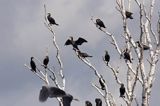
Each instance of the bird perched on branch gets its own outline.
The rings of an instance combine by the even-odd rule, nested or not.
[[[144,44],[140,44],[140,42],[139,41],[135,42],[139,45],[137,46],[144,49],[142,50],[149,50],[150,48],[148,45]]]
[[[31,66],[31,70],[32,72],[36,72],[36,65],[34,61],[33,60],[34,57],[31,57],[30,66]]]
[[[80,37],[76,40],[74,41],[72,36],[70,36],[70,40],[69,38],[65,43],[65,45],[72,45],[73,47],[73,49],[79,50],[78,45],[82,45],[85,41],[86,42],[88,41],[86,40],[85,39]]]
[[[96,104],[96,106],[102,106],[102,100],[100,98],[96,98],[95,100]]]
[[[56,23],[54,18],[51,17],[51,13],[48,13],[47,18],[49,22],[50,25],[58,25],[56,26],[60,25]]]
[[[49,62],[49,56],[46,56],[43,61],[44,68],[47,68],[47,66]]]
[[[129,60],[130,62],[131,63],[132,63],[130,55],[128,50],[127,47],[124,53],[124,58],[125,60]]]
[[[108,62],[110,61],[110,54],[109,56],[107,49],[105,52],[105,58],[104,58],[107,63],[108,66]]]
[[[103,78],[102,74],[100,78],[99,77],[99,82],[102,90],[105,90],[105,84],[104,86],[105,80]]]
[[[99,27],[100,31],[101,29],[102,28],[106,28],[103,22],[103,21],[98,18],[96,20],[96,26]]]
[[[126,18],[128,18],[133,19],[132,14],[134,13],[127,11],[125,11]]]
[[[89,101],[85,101],[85,106],[92,106],[92,103]]]
[[[126,97],[124,95],[126,91],[125,90],[124,84],[121,84],[121,87],[119,89],[120,93],[120,97]]]
[[[80,51],[80,50],[76,51],[78,52],[78,56],[84,58],[89,57],[93,57],[91,56],[86,53]]]

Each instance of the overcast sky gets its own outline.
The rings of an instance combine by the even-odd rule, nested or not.
[[[93,16],[101,18],[104,22],[108,30],[112,32],[118,40],[118,44],[123,48],[124,40],[121,40],[122,30],[122,24],[120,15],[115,8],[116,5],[114,0],[46,0],[0,0],[0,33],[0,54],[1,52],[0,61],[0,104],[3,106],[58,106],[56,99],[49,99],[44,103],[40,103],[38,100],[39,92],[41,87],[44,83],[36,76],[25,67],[24,68],[24,63],[29,64],[31,56],[35,56],[41,60],[44,58],[45,54],[46,48],[49,48],[50,66],[55,66],[58,70],[58,65],[55,56],[56,54],[54,46],[52,44],[52,35],[44,25],[44,10],[43,5],[46,4],[47,8],[47,12],[50,12],[55,19],[59,26],[53,27],[55,31],[56,35],[56,39],[60,48],[61,52],[61,56],[64,66],[64,72],[66,80],[66,92],[70,93],[76,98],[80,99],[80,102],[73,101],[73,106],[84,106],[85,100],[90,100],[93,104],[96,97],[101,97],[97,92],[91,85],[91,81],[98,84],[98,80],[95,76],[92,70],[78,59],[75,55],[73,51],[71,46],[64,47],[64,44],[68,37],[73,35],[76,40],[80,36],[88,40],[88,43],[84,44],[80,49],[88,53],[94,57],[90,60],[104,77],[109,87],[109,89],[113,94],[119,104],[116,105],[124,104],[124,102],[119,96],[119,87],[114,80],[113,76],[110,70],[106,67],[102,60],[102,56],[104,55],[104,50],[107,49],[111,55],[111,64],[118,68],[117,64],[121,64],[120,71],[124,71],[121,76],[121,79],[124,83],[126,80],[123,75],[125,71],[123,65],[125,65],[123,59],[120,60],[119,57],[113,47],[108,40],[109,38],[103,33],[97,29],[90,19],[92,15]],[[139,37],[138,22],[138,16],[135,16],[139,13],[135,3],[131,4],[131,10],[134,14],[133,15],[134,19],[129,21],[129,26],[132,30],[131,32],[137,41]],[[158,106],[160,95],[159,91],[160,87],[158,75],[160,77],[159,69],[156,73],[157,78],[154,83],[152,95],[150,103],[153,106]],[[159,9],[160,2],[157,0],[156,3],[156,7],[157,11],[155,12],[154,23],[156,23],[158,14],[156,13]],[[137,95],[139,99],[142,97]]]

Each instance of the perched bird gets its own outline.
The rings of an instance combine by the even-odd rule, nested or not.
[[[31,57],[30,65],[31,67],[31,71],[36,72],[36,65],[34,61],[33,60],[34,57]]]
[[[78,51],[78,56],[84,58],[89,57],[93,57],[87,54],[88,53],[81,52],[79,49]]]
[[[96,106],[102,106],[102,100],[100,98],[96,98],[95,100],[96,104]]]
[[[142,50],[149,50],[151,48],[149,46],[144,44],[140,44],[140,42],[139,41],[135,42],[139,45],[137,46],[144,49]]]
[[[46,56],[43,61],[44,68],[47,68],[47,66],[49,62],[49,56]]]
[[[119,89],[120,93],[120,97],[126,97],[124,95],[126,91],[125,90],[124,84],[121,84],[121,87]]]
[[[124,53],[124,59],[131,61],[129,62],[132,63],[130,55],[127,48],[126,49]]]
[[[42,87],[41,91],[40,89],[39,100],[41,102],[45,102],[48,98],[49,96],[50,98],[57,97],[62,97],[66,95],[65,91],[64,91],[60,89],[55,87],[43,86]]]
[[[85,101],[85,106],[92,106],[92,103],[89,101]]]
[[[105,55],[105,60],[107,63],[108,66],[108,62],[110,61],[110,55],[109,55],[107,50],[104,52],[106,52]]]
[[[54,18],[51,17],[51,13],[48,13],[47,18],[48,20],[50,25],[58,25],[56,26],[60,25],[56,23],[54,19]]]
[[[96,21],[96,26],[99,27],[100,31],[101,29],[102,28],[106,28],[103,22],[101,22],[103,21],[97,18]]]
[[[73,96],[69,94],[66,95],[62,97],[63,106],[71,106],[71,103],[73,99]]]
[[[125,11],[126,18],[128,18],[133,19],[132,14],[134,14],[128,11]]]
[[[85,39],[80,37],[76,40],[74,41],[72,36],[70,36],[70,40],[69,38],[65,43],[65,45],[72,45],[73,47],[73,49],[79,50],[78,45],[82,45],[85,41],[86,42],[88,41],[86,40]]]
[[[101,86],[101,89],[104,90],[105,90],[105,84],[104,86],[105,81],[102,76],[102,74],[100,78],[99,77],[99,82]]]

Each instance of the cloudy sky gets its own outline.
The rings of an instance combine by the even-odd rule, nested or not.
[[[80,36],[88,40],[88,43],[83,45],[80,49],[94,56],[90,60],[103,76],[107,83],[111,92],[112,92],[116,99],[119,106],[124,103],[120,97],[119,99],[119,86],[115,82],[111,72],[105,65],[102,60],[102,56],[104,55],[104,50],[107,49],[111,55],[111,64],[118,68],[117,64],[124,64],[124,60],[120,59],[113,47],[109,42],[108,37],[98,30],[90,20],[91,16],[99,17],[103,20],[108,30],[114,33],[116,39],[118,39],[118,43],[123,49],[124,40],[121,40],[122,30],[122,26],[121,19],[120,15],[115,8],[116,5],[114,0],[45,0],[0,0],[0,30],[1,34],[0,45],[0,54],[1,52],[0,61],[0,85],[0,104],[3,106],[26,106],[30,105],[35,106],[58,106],[56,99],[48,99],[48,101],[44,103],[40,103],[38,100],[39,91],[44,83],[36,76],[27,69],[24,64],[29,64],[30,58],[31,56],[35,56],[41,60],[44,58],[45,54],[46,48],[49,48],[50,66],[55,66],[58,70],[58,65],[55,56],[55,49],[52,43],[52,35],[44,25],[44,10],[43,5],[46,4],[47,8],[47,12],[50,12],[55,19],[59,26],[57,27],[53,27],[56,34],[56,38],[61,52],[61,56],[64,66],[64,72],[66,80],[66,91],[74,96],[80,100],[80,102],[73,101],[73,106],[83,106],[85,100],[89,100],[93,102],[96,97],[101,97],[97,92],[91,85],[91,82],[97,83],[98,80],[95,76],[91,69],[79,60],[75,55],[71,47],[69,46],[65,47],[64,44],[66,40],[70,36],[74,36],[75,40]],[[139,30],[136,30],[140,27],[135,23],[138,22],[138,9],[133,1],[130,9],[133,11],[135,19],[129,22],[129,27],[133,29],[131,32],[136,40],[138,40]],[[160,90],[160,84],[158,83],[160,80],[158,77],[160,74],[157,70],[156,74],[157,78],[154,83],[152,95],[150,103],[153,106],[158,106],[155,104],[160,104],[159,97],[160,99],[160,93],[156,91]],[[157,15],[156,10],[154,19],[156,24]],[[159,10],[158,6],[160,2],[156,2],[156,9]],[[121,71],[126,72],[124,67],[120,67]],[[122,73],[121,79],[124,83],[125,80]],[[139,95],[138,98],[142,98]]]

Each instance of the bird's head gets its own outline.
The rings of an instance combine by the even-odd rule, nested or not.
[[[108,52],[109,51],[105,50],[106,54],[108,54]]]
[[[51,16],[51,13],[46,14],[49,16]]]
[[[31,57],[31,60],[35,58],[33,57]]]
[[[70,40],[74,41],[73,40],[73,36],[69,36]]]
[[[122,82],[121,87],[124,87],[124,84]]]

